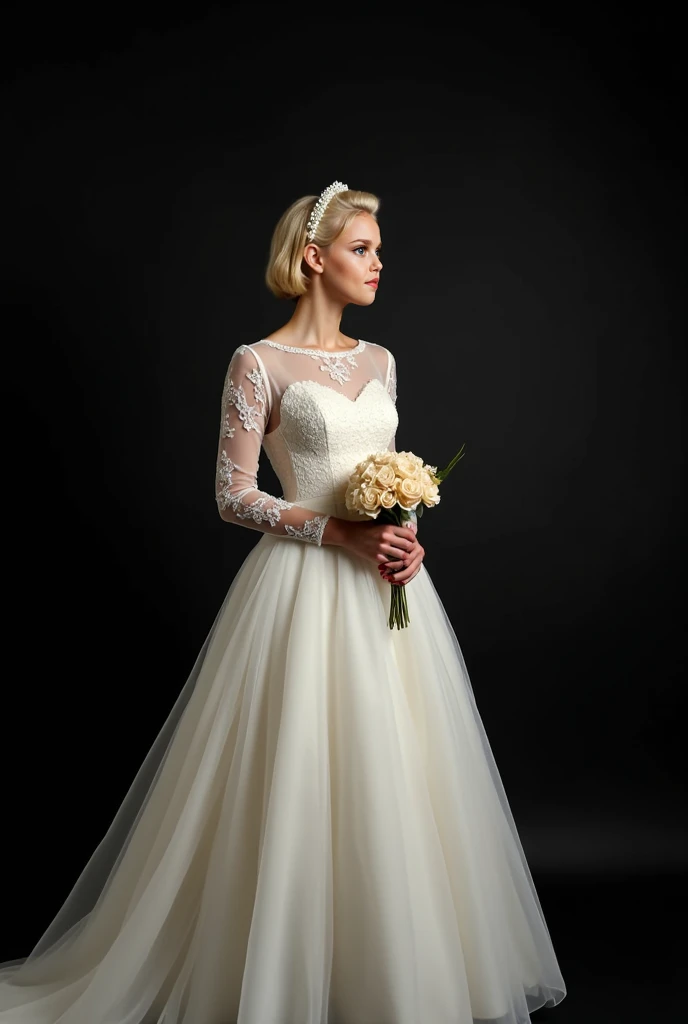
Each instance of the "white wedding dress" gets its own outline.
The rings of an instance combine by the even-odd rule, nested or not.
[[[376,564],[320,541],[329,515],[360,520],[343,502],[348,476],[365,455],[393,447],[397,425],[395,360],[386,348],[366,342],[336,354],[260,341],[234,350],[223,392],[216,494],[222,519],[262,532],[234,579],[191,674],[114,821],[53,922],[27,959],[3,965],[0,975],[0,1024],[527,1024],[531,1010],[563,1000],[566,990],[528,866],[479,714],[456,636],[424,565],[406,588],[411,625],[389,630],[390,585],[380,578]],[[283,499],[256,489],[261,444],[281,482]]]

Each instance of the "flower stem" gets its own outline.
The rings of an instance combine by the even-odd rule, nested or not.
[[[407,598],[405,587],[400,584],[391,584],[391,589],[390,612],[388,623],[390,629],[396,628],[400,629],[408,626],[410,622],[410,618],[408,610]]]
[[[400,629],[407,627],[410,623],[410,617],[408,609],[406,590],[404,585],[391,583],[390,611],[388,625],[390,629],[396,628]],[[417,521],[416,511],[412,509],[403,509],[398,506],[388,509],[383,509],[379,516],[400,526],[409,521]]]

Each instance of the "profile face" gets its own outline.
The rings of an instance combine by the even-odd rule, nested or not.
[[[330,246],[322,250],[323,263],[322,286],[332,298],[342,302],[360,305],[371,305],[375,299],[382,267],[380,256],[381,238],[377,221],[370,214],[363,212],[356,216],[349,225]]]

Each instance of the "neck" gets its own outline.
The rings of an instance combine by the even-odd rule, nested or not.
[[[346,339],[340,329],[343,307],[319,290],[315,289],[300,297],[293,315],[282,330],[289,335],[289,343],[301,347],[315,347],[323,349],[340,349]]]

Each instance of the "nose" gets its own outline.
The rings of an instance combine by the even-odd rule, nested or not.
[[[370,268],[377,272],[381,270],[383,265],[381,261],[379,256],[375,252],[374,259]]]

